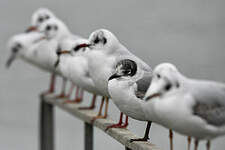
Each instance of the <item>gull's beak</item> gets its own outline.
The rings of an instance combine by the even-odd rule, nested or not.
[[[145,98],[145,101],[148,101],[152,99],[153,98],[161,96],[161,94],[159,93],[155,93],[151,95],[150,95]]]
[[[81,44],[76,47],[77,49],[84,48],[88,47],[88,48],[94,44],[81,43],[83,44]]]
[[[114,74],[107,80],[109,81],[113,79],[121,77],[121,75],[115,74]]]
[[[33,26],[31,26],[24,31],[27,33],[34,31],[37,31],[37,27]]]
[[[57,61],[55,62],[54,67],[57,68],[58,64],[59,66],[60,60],[60,56],[63,54],[71,54],[71,51],[67,50],[62,50],[64,51],[58,51],[57,54],[58,58],[57,56]]]
[[[143,98],[147,101],[153,98],[158,97],[162,95],[163,87],[164,89],[165,84],[164,80],[156,81],[153,79],[150,86],[147,91],[145,95],[145,98]]]
[[[5,65],[7,67],[5,68],[9,68],[14,60],[15,60],[16,57],[16,53],[12,53],[8,59]]]
[[[63,54],[71,54],[71,51],[67,50],[62,50],[64,51],[58,51],[57,54],[59,56]]]

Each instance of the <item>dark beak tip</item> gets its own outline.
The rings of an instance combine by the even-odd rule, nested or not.
[[[120,75],[114,74],[107,80],[109,81],[113,79],[121,77]]]
[[[58,50],[56,53],[59,57],[60,53]]]
[[[109,81],[113,79],[112,75],[108,80]]]

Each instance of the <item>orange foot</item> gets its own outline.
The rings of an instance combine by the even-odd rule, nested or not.
[[[122,124],[122,121],[121,123],[115,124],[109,126],[104,130],[106,131],[111,128],[125,128],[129,125],[125,123],[126,124]]]

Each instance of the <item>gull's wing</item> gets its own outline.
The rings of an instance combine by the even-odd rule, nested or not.
[[[212,125],[219,126],[225,125],[225,85],[219,83],[207,81],[192,81],[191,85],[190,83],[189,86],[189,90],[194,98],[196,102],[194,106],[193,107],[193,114],[199,116],[210,124]]]
[[[137,88],[135,92],[136,97],[142,99],[143,99],[151,83],[152,76],[150,75],[146,75],[148,76],[144,76],[140,79],[136,81]]]

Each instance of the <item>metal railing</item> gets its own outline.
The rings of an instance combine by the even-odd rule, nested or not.
[[[96,127],[98,128],[119,142],[123,145],[124,145],[126,150],[161,150],[156,146],[154,145],[149,142],[136,142],[130,143],[130,141],[129,140],[133,138],[137,138],[137,136],[131,133],[129,130],[125,129],[121,129],[115,128],[111,129],[106,132],[105,131],[106,127],[111,124],[116,123],[115,122],[107,118],[108,119],[100,119],[96,120],[93,124],[91,122],[92,118],[97,115],[97,113],[91,110],[78,110],[79,104],[63,104],[63,100],[61,99],[56,99],[55,100],[54,95],[50,95],[46,96],[41,95],[40,98],[40,126],[40,138],[39,136],[40,144],[40,150],[54,150],[54,106],[56,106],[60,108],[83,121],[84,123],[84,149],[87,150],[93,150],[94,143],[93,140],[93,132],[94,128],[92,127]]]

